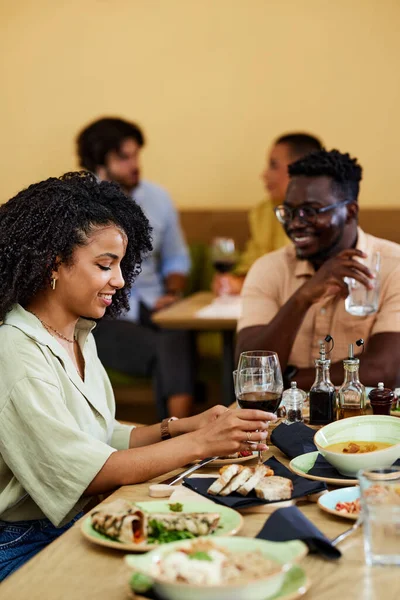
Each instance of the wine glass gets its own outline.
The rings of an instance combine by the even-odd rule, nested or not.
[[[238,259],[238,253],[234,239],[226,237],[217,237],[212,240],[211,247],[211,257],[213,265],[216,271],[222,275],[229,273],[233,270]],[[221,285],[222,292],[221,295],[229,295],[226,290],[224,292],[224,286],[222,280]]]
[[[235,390],[238,406],[242,408],[258,409],[268,412],[276,413],[282,400],[283,386],[283,381],[281,369],[278,356],[275,352],[269,351],[251,351],[241,353],[236,376]],[[261,450],[258,454],[260,463],[262,460]]]

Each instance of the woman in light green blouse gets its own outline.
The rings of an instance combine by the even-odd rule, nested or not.
[[[31,186],[0,207],[0,321],[4,321],[0,328],[0,580],[7,576],[69,527],[80,515],[90,496],[109,491],[119,486],[147,480],[205,456],[224,455],[247,448],[248,431],[256,449],[265,449],[267,421],[276,417],[262,411],[250,410],[232,411],[218,405],[197,416],[146,427],[135,428],[115,422],[115,403],[109,380],[97,356],[92,330],[96,320],[107,314],[113,318],[128,308],[129,290],[140,268],[142,254],[151,249],[151,232],[147,220],[139,207],[124,195],[116,184],[98,182],[89,174],[71,173],[59,178],[52,178]]]

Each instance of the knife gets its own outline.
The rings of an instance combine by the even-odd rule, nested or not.
[[[183,471],[180,475],[161,481],[160,484],[167,484],[168,486],[172,486],[180,481],[188,475],[202,467],[210,463],[219,458],[217,455],[213,457],[206,458],[187,469]]]

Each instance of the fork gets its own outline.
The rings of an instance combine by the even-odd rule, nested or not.
[[[360,515],[352,527],[346,530],[331,541],[332,546],[336,546],[337,545],[357,530],[362,524],[362,519],[361,515]]]

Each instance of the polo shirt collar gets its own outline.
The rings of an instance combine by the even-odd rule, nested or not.
[[[370,249],[370,245],[368,242],[368,237],[363,230],[359,227],[357,229],[357,240],[356,249],[360,250],[365,253],[367,254]]]
[[[315,274],[315,270],[313,266],[309,261],[296,259],[295,270],[295,277],[301,277],[312,276]]]

